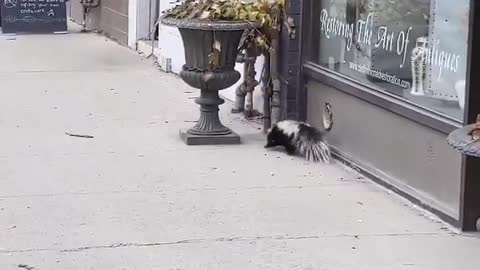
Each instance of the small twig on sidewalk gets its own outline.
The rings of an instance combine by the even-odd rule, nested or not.
[[[19,264],[18,267],[21,268],[29,270],[33,270],[36,268],[23,264]]]
[[[84,135],[74,134],[66,132],[65,133],[65,134],[72,137],[87,138],[91,139],[95,137],[94,136],[88,135]]]

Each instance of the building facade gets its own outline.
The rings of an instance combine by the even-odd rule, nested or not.
[[[446,142],[447,135],[455,129],[473,121],[478,108],[468,102],[475,96],[469,92],[472,54],[475,12],[479,8],[472,0],[417,0],[391,1],[357,0],[302,0],[301,4],[302,28],[300,78],[303,82],[302,86],[287,91],[288,95],[297,99],[291,102],[298,107],[296,117],[318,126],[322,125],[325,109],[333,113],[333,128],[328,138],[339,158],[376,180],[437,214],[443,219],[456,226],[469,230],[480,216],[478,200],[469,202],[465,199],[473,192],[480,193],[477,185],[472,185],[470,190],[465,189],[472,177],[471,166],[479,162],[453,150]]]
[[[123,45],[128,45],[129,27],[129,0],[99,0],[99,6],[90,10],[86,21],[86,25],[88,29],[100,31],[107,36]],[[84,13],[81,1],[77,0],[69,0],[69,15],[71,19],[80,24],[83,24]]]

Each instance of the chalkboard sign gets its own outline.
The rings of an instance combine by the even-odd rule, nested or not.
[[[66,5],[65,0],[0,0],[1,9],[2,31],[4,33],[42,33],[67,32]]]

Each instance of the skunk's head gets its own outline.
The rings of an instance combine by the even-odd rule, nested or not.
[[[292,132],[292,134],[288,134],[284,127],[286,121],[283,121],[276,124],[268,131],[267,138],[267,143],[264,148],[270,148],[278,146],[286,146],[286,145],[290,144],[291,140],[294,135]]]
[[[275,125],[268,131],[267,136],[267,143],[265,146],[265,148],[270,148],[275,147],[280,145],[279,138],[279,134],[280,132],[277,126]]]

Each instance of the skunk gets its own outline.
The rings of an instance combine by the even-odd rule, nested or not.
[[[268,132],[265,148],[269,148],[279,146],[284,146],[288,154],[292,155],[298,152],[305,156],[308,161],[330,163],[331,155],[330,147],[324,139],[325,132],[322,132],[306,123],[292,120],[283,120],[274,125]]]

